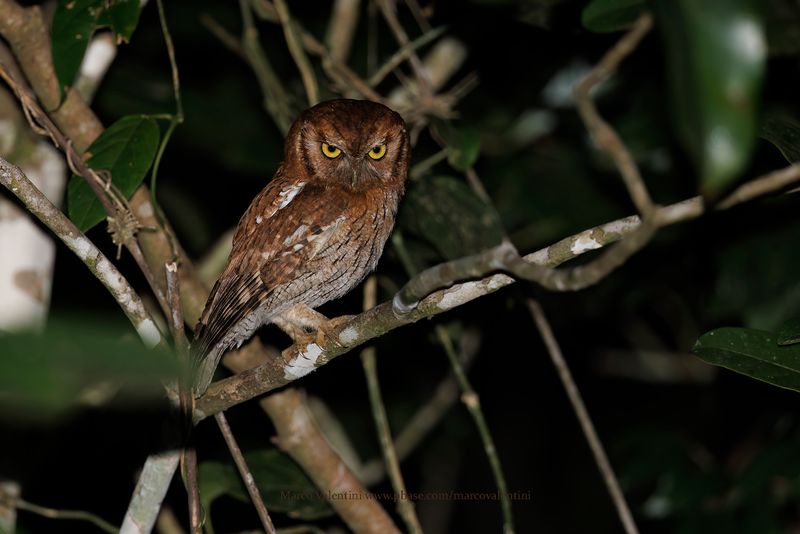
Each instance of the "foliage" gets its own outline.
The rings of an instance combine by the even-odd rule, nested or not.
[[[146,116],[127,116],[120,119],[106,129],[88,150],[90,157],[88,164],[92,169],[108,172],[107,177],[120,192],[128,199],[143,181],[154,159],[159,142],[159,129],[154,119]],[[86,231],[105,219],[106,214],[100,201],[83,178],[73,174],[68,185],[67,201],[70,217],[80,230]]]
[[[518,531],[612,531],[619,526],[521,299],[533,294],[542,302],[585,395],[642,532],[766,532],[790,529],[798,521],[800,420],[796,416],[800,302],[797,195],[777,195],[661,231],[649,246],[596,287],[574,294],[548,294],[523,283],[437,318],[463,350],[472,332],[480,344],[470,377],[480,396],[511,490],[531,491],[532,499],[513,502]],[[448,29],[418,50],[423,59],[446,35],[466,43],[467,60],[443,90],[458,88],[442,108],[409,107],[406,115],[430,122],[413,124],[415,177],[408,184],[397,227],[407,251],[388,246],[378,270],[383,301],[407,280],[401,260],[405,251],[418,268],[474,253],[509,237],[521,252],[533,252],[569,235],[633,213],[632,203],[612,161],[589,140],[572,101],[572,88],[645,10],[653,10],[655,29],[593,94],[598,110],[625,142],[655,202],[663,206],[702,193],[709,208],[736,185],[800,159],[797,97],[800,8],[785,0],[590,0],[472,0],[468,2],[421,2],[431,25]],[[128,327],[109,326],[95,315],[119,313],[77,260],[64,252],[59,259],[52,304],[55,316],[71,315],[71,322],[55,320],[42,335],[0,336],[0,434],[17,436],[0,470],[22,483],[27,499],[65,508],[90,506],[116,520],[132,489],[130,478],[161,434],[164,381],[175,374],[172,358],[144,351]],[[232,226],[281,161],[283,143],[239,39],[242,12],[233,2],[167,2],[181,76],[185,124],[174,133],[159,170],[158,200],[177,237],[193,258],[203,258],[217,237]],[[58,2],[51,30],[53,59],[62,95],[72,86],[91,35],[108,28],[124,43],[93,105],[108,127],[89,149],[89,165],[129,199],[151,168],[162,136],[155,118],[175,109],[171,80],[155,9],[135,1],[74,0]],[[430,324],[417,324],[375,341],[390,421],[395,437],[431,398],[449,371]],[[264,446],[274,434],[254,402],[233,411],[239,440],[279,527],[306,522],[335,529],[341,526],[323,500],[288,500],[280,491],[313,492],[313,483],[286,454]],[[410,489],[488,491],[494,485],[482,446],[462,409],[453,408],[401,465]],[[368,419],[363,379],[355,357],[306,376],[299,385],[330,404],[338,449],[356,469],[381,454]],[[244,531],[257,525],[237,473],[210,425],[200,424],[198,431],[202,504],[218,531]],[[363,1],[348,68],[366,79],[399,48],[382,19]],[[256,22],[263,54],[288,94],[287,109],[302,108],[306,95],[281,27],[267,16]],[[418,502],[453,532],[498,531],[496,505],[468,502]],[[106,216],[84,179],[73,176],[67,189],[67,213],[81,230],[89,231]],[[288,3],[299,25],[324,44],[331,11],[313,0]],[[338,97],[345,88],[330,78],[331,62],[309,55],[324,98]],[[405,62],[374,89],[385,96],[416,74]],[[396,2],[400,21],[413,41],[426,33],[404,2]],[[328,316],[356,313],[362,303],[356,293],[323,309]],[[19,523],[30,531],[56,531],[51,521],[22,514]],[[457,81],[474,70],[481,82],[465,95]],[[147,286],[126,258],[120,265],[138,289]],[[184,494],[174,490],[168,498],[173,511],[185,509]],[[95,230],[89,236],[114,256],[106,236]],[[491,204],[465,175],[481,180]],[[240,46],[219,43],[220,30]],[[27,431],[31,418],[46,423]]]

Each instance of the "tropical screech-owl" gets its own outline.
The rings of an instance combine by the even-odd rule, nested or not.
[[[304,111],[289,130],[284,149],[284,160],[274,177],[252,202],[240,220],[234,234],[232,250],[226,266],[212,290],[196,329],[193,352],[200,360],[195,382],[195,395],[205,392],[223,353],[247,339],[262,325],[270,323],[293,306],[303,304],[313,308],[348,293],[375,267],[393,227],[398,204],[404,190],[409,157],[409,140],[404,121],[397,113],[378,103],[343,99],[324,102]]]

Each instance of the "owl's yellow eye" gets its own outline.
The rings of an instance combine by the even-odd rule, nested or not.
[[[368,153],[369,157],[375,160],[380,160],[386,154],[387,148],[386,144],[381,144],[373,147]]]
[[[341,149],[333,145],[328,144],[323,142],[321,146],[322,153],[327,157],[331,159],[337,158],[341,153]]]

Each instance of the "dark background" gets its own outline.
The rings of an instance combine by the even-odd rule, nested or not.
[[[498,449],[510,491],[528,492],[530,499],[513,502],[517,532],[622,532],[614,508],[524,302],[537,297],[543,305],[643,532],[794,532],[800,527],[797,503],[800,469],[796,394],[705,364],[688,353],[699,336],[715,327],[741,325],[772,330],[799,308],[797,195],[768,198],[661,231],[655,241],[596,287],[578,293],[552,294],[521,282],[446,314],[387,334],[376,342],[382,387],[393,429],[397,432],[448,372],[448,363],[432,332],[439,323],[456,335],[468,329],[480,332],[482,346],[469,372]],[[614,166],[592,146],[572,105],[557,106],[545,96],[545,87],[571,69],[591,66],[622,34],[593,34],[581,26],[582,1],[477,0],[437,2],[431,23],[466,43],[470,55],[455,79],[474,70],[481,84],[459,103],[455,127],[480,131],[481,155],[475,166],[519,250],[530,253],[573,233],[635,212]],[[198,259],[237,219],[280,163],[283,137],[263,108],[253,73],[198,22],[206,13],[237,35],[241,27],[237,4],[209,1],[169,2],[166,9],[177,52],[186,117],[167,149],[159,180],[159,200],[189,254]],[[20,482],[26,500],[56,508],[88,509],[115,524],[123,516],[139,467],[160,440],[163,406],[85,409],[48,425],[0,422],[3,476]],[[664,44],[656,28],[598,95],[598,107],[630,145],[656,202],[666,204],[696,195],[698,175],[672,132]],[[130,113],[172,112],[169,66],[154,6],[147,6],[131,43],[122,47],[93,105],[106,125]],[[402,465],[409,491],[494,491],[495,485],[474,424],[460,403]],[[325,402],[341,421],[363,460],[379,456],[360,360],[353,351],[296,384]],[[106,291],[67,250],[60,246],[53,294],[52,315],[117,313]],[[500,532],[501,518],[498,502],[418,502],[423,527],[439,521],[443,532]],[[760,111],[778,109],[790,117],[796,110],[797,55],[772,51]],[[230,410],[231,425],[246,450],[268,447],[274,431],[253,402]],[[263,46],[288,87],[300,95],[299,79],[278,25],[259,24]],[[252,506],[225,496],[215,502],[212,512],[216,532],[235,532],[258,525]],[[442,262],[442,254],[416,228],[404,204],[397,227],[420,265]],[[291,3],[292,11],[313,34],[323,36],[329,14],[328,4],[312,0]],[[93,527],[80,522],[53,521],[20,511],[20,532],[89,532]],[[383,301],[408,278],[389,244],[378,269]],[[774,146],[760,139],[742,180],[786,165]],[[203,423],[197,431],[200,459],[229,461],[224,445],[212,423]],[[356,292],[322,309],[329,316],[359,312],[362,293]],[[519,134],[518,118],[534,112],[551,127],[537,134]],[[363,72],[365,23],[361,24],[350,64]],[[424,132],[412,157],[415,164],[439,149]],[[179,516],[185,512],[184,491],[175,483],[167,499]],[[88,234],[111,256],[114,247],[100,226]],[[122,269],[138,287],[145,287],[132,261],[124,257]],[[382,59],[395,48],[384,25],[380,33]],[[270,327],[261,332],[265,341],[286,345],[283,335]],[[433,175],[464,176],[443,161]],[[295,523],[285,515],[275,514],[278,527]],[[406,10],[399,10],[407,28],[416,28]],[[321,527],[338,524],[334,517],[320,520]],[[397,82],[391,75],[380,89],[387,90]],[[409,195],[428,178],[409,185]],[[391,491],[386,482],[375,490]]]

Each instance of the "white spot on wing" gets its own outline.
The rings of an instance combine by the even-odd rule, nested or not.
[[[282,209],[287,206],[304,187],[306,182],[299,182],[295,184],[280,192],[278,196],[280,200],[278,207],[278,210]]]
[[[283,241],[283,246],[288,246],[292,243],[299,240],[306,234],[308,230],[308,226],[302,223],[294,232]]]
[[[262,224],[260,223],[264,220],[263,219],[261,215],[258,215],[255,220],[256,224]]]

